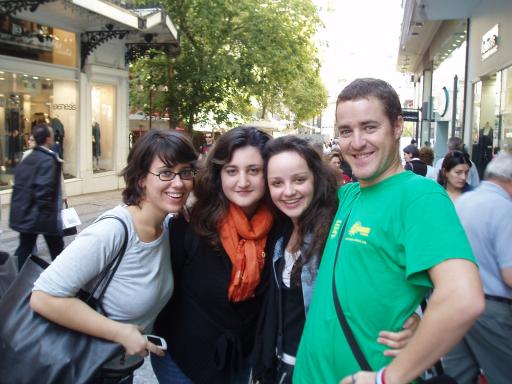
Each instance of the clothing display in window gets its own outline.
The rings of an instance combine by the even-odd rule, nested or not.
[[[493,144],[493,130],[488,123],[479,131],[479,138],[477,150],[478,155],[475,162],[477,166],[478,172],[481,180],[483,178],[483,174],[488,163],[492,160]]]
[[[63,124],[58,117],[54,117],[53,119],[52,117],[50,124],[53,129],[54,135],[54,144],[52,150],[58,154],[61,159],[65,158],[64,157],[63,155],[64,145],[63,140],[64,142],[64,134],[65,136],[64,128]]]
[[[92,127],[92,141],[93,161],[93,165],[95,170],[99,170],[99,158],[101,155],[101,147],[100,142],[101,138],[100,125],[96,122],[95,121]]]

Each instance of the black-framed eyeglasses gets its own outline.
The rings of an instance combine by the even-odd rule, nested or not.
[[[192,169],[185,169],[178,172],[174,172],[169,170],[165,170],[159,173],[156,173],[149,171],[148,172],[156,176],[162,181],[170,181],[174,180],[177,175],[179,175],[181,180],[189,180],[193,179],[197,172],[196,170]]]

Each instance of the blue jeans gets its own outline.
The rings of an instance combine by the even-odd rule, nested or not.
[[[151,352],[151,363],[156,377],[160,384],[193,384],[193,382],[187,377],[173,360],[168,352],[167,352],[164,357],[159,357]],[[242,369],[237,374],[231,384],[248,384],[251,370],[250,359],[248,358],[244,360]]]
[[[193,384],[193,382],[186,376],[172,359],[169,353],[167,351],[164,357],[160,357],[152,353],[150,355],[151,364],[154,372],[157,379],[160,384]]]

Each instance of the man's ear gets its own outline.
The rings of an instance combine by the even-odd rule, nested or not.
[[[397,141],[401,136],[403,131],[404,123],[403,117],[400,114],[396,119],[393,129],[394,129],[394,137]]]

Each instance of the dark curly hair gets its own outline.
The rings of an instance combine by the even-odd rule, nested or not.
[[[254,127],[246,126],[234,128],[220,136],[217,140],[215,145],[208,153],[203,169],[201,169],[197,178],[194,193],[197,200],[194,205],[191,212],[193,230],[198,234],[207,238],[210,245],[215,249],[221,249],[220,240],[218,234],[217,226],[221,219],[223,219],[227,213],[229,202],[222,189],[221,172],[223,166],[231,161],[233,154],[237,149],[248,146],[256,147],[262,154],[265,144],[272,138],[268,134]]]
[[[196,170],[197,154],[194,149],[191,140],[185,135],[175,131],[159,129],[152,129],[139,138],[135,145],[129,153],[126,167],[121,171],[120,175],[124,178],[126,186],[122,193],[124,204],[139,206],[144,197],[144,191],[139,184],[140,180],[147,175],[155,156],[159,158],[167,167],[171,168],[180,163],[185,164],[190,164]]]
[[[318,263],[320,261],[325,243],[328,236],[333,218],[338,208],[337,185],[335,175],[315,149],[306,141],[295,136],[285,136],[269,141],[265,147],[264,154],[265,173],[267,174],[267,169],[269,161],[272,157],[284,152],[292,152],[296,153],[306,161],[308,167],[314,176],[314,195],[309,205],[298,219],[300,242],[301,244],[306,235],[313,235],[315,240],[310,243],[309,249],[303,250],[302,258],[296,264],[292,272],[292,279],[297,282],[298,275],[303,265],[308,263],[313,255],[318,255]],[[285,215],[274,206],[277,216],[282,220],[286,220]]]

